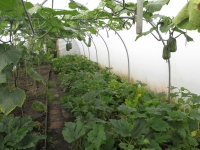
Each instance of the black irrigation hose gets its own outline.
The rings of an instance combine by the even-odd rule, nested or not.
[[[129,57],[128,50],[124,41],[121,37],[117,31],[115,31],[115,32],[121,40],[123,44],[126,51],[128,64],[128,80],[130,83],[130,64]]]

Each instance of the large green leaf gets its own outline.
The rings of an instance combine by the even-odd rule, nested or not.
[[[87,29],[93,34],[97,34],[97,30],[94,28],[91,27]]]
[[[190,113],[189,118],[191,118],[191,119],[200,121],[200,114],[199,110],[195,109],[192,109]]]
[[[86,131],[85,132],[84,124],[81,122],[79,121],[75,123],[71,122],[69,122],[65,123],[65,126],[63,131],[62,132],[63,135],[65,140],[70,143],[71,143],[77,140],[82,136],[84,135]]]
[[[30,117],[28,116],[22,117],[13,117],[9,115],[7,116],[4,115],[0,121],[0,131],[2,136],[4,136],[1,140],[1,135],[0,138],[1,142],[0,143],[0,148],[3,147],[9,147],[10,150],[14,148],[14,149],[18,150],[21,149],[27,149],[32,147],[36,147],[37,143],[40,139],[44,139],[44,136],[39,135],[34,133],[31,133],[33,129],[34,125],[34,123]],[[6,150],[6,148],[2,148],[4,149]],[[2,146],[3,145],[5,146]]]
[[[84,117],[83,115],[83,119],[82,117],[83,121],[84,121],[87,123],[86,127],[87,125],[90,129],[95,123],[96,125],[96,123],[98,119],[99,118],[97,118],[90,112],[88,112]],[[84,104],[83,108],[85,106]]]
[[[97,124],[93,126],[93,130],[91,130],[88,134],[88,140],[89,142],[94,144],[97,150],[98,149],[99,149],[103,141],[104,142],[106,139],[106,134],[105,136],[104,126],[101,124]]]
[[[32,147],[34,150],[37,145],[39,141],[39,140],[44,139],[45,139],[45,136],[39,135],[35,133],[31,133],[27,135],[20,141],[20,142],[15,145],[15,147],[17,147],[19,149],[31,149]]]
[[[8,115],[14,108],[18,106],[21,107],[22,107],[22,106],[24,102],[26,97],[25,93],[22,89],[18,88],[16,88],[12,90],[9,89],[9,87],[3,87],[5,88],[0,88],[0,110],[6,115]]]
[[[134,120],[133,129],[131,132],[132,139],[133,137],[134,139],[138,138],[143,134],[147,134],[148,132],[147,121],[146,120],[142,118],[139,118]]]
[[[82,96],[82,99],[89,103],[94,101],[96,99],[96,95],[97,97],[101,92],[102,94],[103,90],[92,90],[94,91],[90,91],[86,93]]]
[[[9,19],[12,20],[23,20],[24,15],[23,17],[24,10],[20,0],[1,0],[0,3],[0,8],[1,14],[3,14],[7,16],[5,17],[9,16]],[[34,7],[32,6],[34,5],[29,2],[24,2],[25,5],[28,10],[29,8]]]
[[[170,138],[171,140],[171,135],[169,133],[165,132],[160,132],[156,133],[155,131],[154,135],[154,139],[155,137],[156,142],[161,143],[165,143],[169,142]]]
[[[184,128],[178,128],[178,130],[177,131],[182,138],[186,138],[187,134]]]
[[[193,30],[199,29],[197,28],[199,27],[193,24],[193,23],[189,21],[189,18],[187,18],[183,20],[178,24],[177,25],[178,27],[182,29]]]
[[[38,111],[44,112],[42,111],[47,112],[47,106],[41,102],[36,100],[37,101],[34,101],[33,105],[32,103],[32,108]]]
[[[177,16],[173,19],[173,23],[177,25],[178,27],[189,30],[194,30],[198,29],[198,28],[200,25],[200,15],[199,6],[200,0],[190,0],[180,11]]]
[[[6,74],[1,72],[0,73],[0,84],[3,83],[7,82],[6,81]]]
[[[136,112],[137,110],[135,108],[127,106],[123,104],[118,107],[117,108],[118,110],[123,112],[125,114],[131,114],[132,112]]]
[[[12,131],[12,128],[10,133],[9,131],[8,133],[4,138],[4,142],[7,142],[7,145],[12,146],[12,147],[23,139],[29,131],[29,127],[27,126],[21,128],[20,129],[16,128],[15,131]]]
[[[17,9],[17,7],[18,9],[21,4],[20,0],[1,0],[0,3],[0,9],[3,13],[4,12],[8,15],[16,16],[18,13],[16,13],[20,11]]]
[[[129,144],[121,142],[119,145],[119,147],[123,149],[124,150],[133,150],[135,148],[134,145]]]
[[[68,4],[69,8],[74,9],[79,8],[77,9],[84,10],[88,10],[88,8],[83,5],[82,4],[77,2],[73,0],[70,0],[72,1]]]
[[[198,120],[188,119],[188,124],[191,131],[195,131],[199,129],[199,121]]]
[[[106,134],[106,140],[102,146],[101,144],[101,148],[105,150],[112,150],[110,149],[114,150],[113,149],[115,143],[115,139],[111,136],[108,136],[108,134]]]
[[[164,33],[168,31],[169,31],[170,28],[174,26],[174,24],[172,22],[170,17],[163,17],[161,22],[162,22],[160,27],[160,31]]]
[[[187,139],[189,144],[193,146],[198,146],[199,145],[196,139],[191,137],[187,137],[186,139]]]
[[[5,66],[1,73],[4,74],[5,74],[6,78],[7,79],[11,79],[12,81],[13,77],[13,72],[16,72],[12,69],[14,69],[13,66],[14,68],[13,64],[9,64],[11,65],[7,65],[6,68]]]
[[[42,82],[45,86],[46,84],[42,76],[36,72],[33,68],[29,68],[27,72],[34,80]]]
[[[135,40],[135,41],[140,38],[140,37],[145,36],[151,33],[155,30],[156,30],[156,27],[151,28],[149,31],[143,32],[143,33],[138,35]]]
[[[152,118],[152,123],[154,123],[150,126],[156,131],[166,131],[170,128],[169,124],[165,121],[164,121],[160,118]]]
[[[150,139],[150,148],[154,149],[155,150],[155,149],[158,150],[162,150],[162,149],[157,142],[157,140],[156,142],[153,138],[151,141]]]
[[[16,65],[21,57],[21,51],[16,49],[13,47],[7,44],[0,44],[0,73],[2,69],[6,66],[13,63],[13,65]]]
[[[173,111],[174,110],[170,111],[167,112],[169,116],[173,119],[177,121],[181,121],[188,118],[188,115],[186,113],[179,110]]]
[[[116,132],[122,136],[122,137],[126,137],[131,136],[131,130],[133,129],[133,125],[129,123],[124,119],[123,118],[119,120],[111,119],[110,120],[111,123],[114,127],[115,132]]]
[[[38,9],[41,9],[41,5],[35,4],[37,5],[33,5],[35,6],[31,8],[28,10],[28,13],[32,15],[34,13],[38,11]]]
[[[168,4],[170,0],[159,0],[155,1],[149,1],[147,5],[146,6],[147,11],[151,12],[152,13],[157,12],[155,11],[160,11],[162,7],[166,4]]]

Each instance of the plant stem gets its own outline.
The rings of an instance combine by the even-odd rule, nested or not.
[[[29,22],[32,34],[34,37],[34,31],[32,23],[28,13],[25,5],[23,0],[21,0],[23,6],[24,12],[25,12]]]
[[[169,72],[168,70],[169,74],[169,82],[168,85],[169,83],[168,88],[168,103],[170,103],[170,99],[171,89],[171,68],[170,59],[168,59],[168,68]]]
[[[170,99],[171,87],[171,68],[170,59],[167,60],[168,66],[169,77],[168,80],[168,103],[170,103]],[[164,40],[161,35],[158,29],[156,29],[156,31],[159,36],[159,37],[163,44],[164,47],[165,45],[165,44]],[[154,27],[156,27],[156,25],[152,22],[148,22]]]

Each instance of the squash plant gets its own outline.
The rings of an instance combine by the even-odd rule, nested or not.
[[[5,150],[20,150],[24,149],[28,150],[32,150],[36,149],[37,144],[39,140],[44,139],[44,136],[40,135],[37,134],[32,132],[34,128],[34,123],[31,118],[27,116],[22,118],[18,117],[9,116],[2,116],[1,114],[0,119],[0,149]]]
[[[68,109],[76,119],[74,122],[66,122],[62,133],[66,141],[73,144],[78,149],[116,149],[118,148],[126,150],[131,149],[156,149],[160,150],[165,149],[198,149],[199,143],[199,120],[200,122],[199,113],[199,96],[190,92],[186,88],[181,88],[179,92],[174,93],[171,95],[176,102],[168,103],[164,101],[166,96],[165,93],[156,93],[146,90],[146,85],[140,82],[132,83],[120,78],[115,75],[98,68],[91,70],[87,67],[95,65],[94,63],[80,56],[68,55],[60,59],[61,68],[59,68],[59,59],[56,59],[57,62],[56,69],[60,69],[59,75],[62,89],[66,92],[64,97],[60,99],[64,109]],[[65,63],[68,64],[72,60],[76,60],[73,64],[64,67],[62,63],[61,63],[65,57]],[[79,66],[85,69],[79,70],[75,69]],[[185,98],[189,98],[190,99],[184,102]]]

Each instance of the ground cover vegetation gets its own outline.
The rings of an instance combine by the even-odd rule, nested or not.
[[[74,128],[69,132],[68,128],[63,129],[63,135],[68,142],[78,144],[79,148],[94,149],[113,148],[117,147],[123,149],[162,148],[168,147],[172,149],[177,148],[195,149],[198,145],[199,136],[198,119],[198,96],[189,92],[186,88],[181,88],[179,92],[170,94],[171,90],[171,85],[169,80],[169,90],[168,97],[175,99],[177,99],[178,103],[170,103],[170,99],[168,98],[168,103],[159,101],[165,97],[163,93],[156,94],[145,90],[144,83],[138,82],[132,84],[117,76],[109,73],[109,69],[101,69],[94,63],[83,60],[78,57],[71,57],[52,60],[57,57],[56,40],[60,38],[66,38],[67,40],[76,39],[83,42],[88,46],[91,46],[91,34],[97,35],[99,30],[106,27],[109,30],[117,31],[130,29],[135,24],[137,16],[136,11],[137,3],[111,0],[102,0],[97,8],[90,10],[83,5],[72,0],[69,3],[69,10],[55,10],[51,8],[46,8],[39,4],[33,5],[32,3],[21,0],[2,0],[0,4],[0,111],[1,115],[0,120],[0,148],[12,150],[19,149],[35,149],[38,141],[45,137],[34,133],[32,118],[28,117],[21,117],[13,116],[12,112],[19,107],[22,108],[27,100],[27,90],[18,85],[20,66],[25,68],[24,75],[32,78],[33,82],[29,83],[37,87],[38,83],[42,84],[48,88],[48,82],[36,71],[35,66],[39,66],[45,64],[51,64],[55,71],[59,73],[60,79],[63,79],[60,86],[68,93],[62,98],[63,107],[71,110],[73,114],[77,119],[76,122],[66,123],[66,127],[70,126]],[[199,7],[187,7],[190,6],[196,6],[198,0],[191,0],[183,9],[187,8],[187,13],[183,21],[184,10],[173,21],[173,18],[159,14],[159,12],[163,6],[168,4],[171,0],[161,0],[153,1],[145,0],[143,4],[143,19],[152,25],[152,28],[148,31],[138,35],[135,40],[150,33],[159,41],[163,41],[163,58],[169,62],[170,58],[170,53],[177,51],[176,40],[180,35],[184,35],[187,41],[193,41],[184,29],[193,30],[199,29],[199,23],[188,14],[197,14]],[[39,111],[46,112],[48,108],[42,102],[36,101],[33,104],[33,108]],[[165,41],[161,34],[168,33],[169,37]],[[71,63],[59,63],[71,59]],[[69,42],[66,49],[71,50]],[[24,143],[24,139],[29,139],[27,143]],[[80,67],[79,61],[83,63]]]
[[[169,149],[167,150],[184,149],[199,149],[199,125],[200,113],[198,110],[200,106],[199,103],[200,96],[189,92],[186,88],[182,88],[177,92],[171,94],[171,96],[174,101],[170,103],[167,102],[165,93],[155,93],[146,89],[146,84],[138,81],[134,83],[130,83],[125,79],[121,78],[114,74],[110,73],[108,69],[100,69],[96,63],[92,62],[81,56],[70,55],[68,56],[59,58],[54,60],[53,66],[54,70],[59,74],[60,85],[65,92],[65,96],[61,100],[63,108],[71,112],[74,117],[76,118],[74,122],[66,122],[62,133],[67,142],[73,143],[76,149],[95,150],[115,149],[134,150],[148,150],[146,149],[156,150]]]

